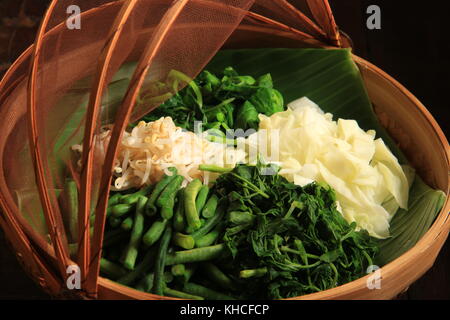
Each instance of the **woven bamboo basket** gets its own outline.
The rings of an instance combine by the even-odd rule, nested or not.
[[[80,249],[77,262],[70,259],[58,211],[53,208],[51,190],[56,187],[45,176],[51,173],[45,166],[46,135],[51,136],[52,130],[40,124],[40,114],[49,115],[55,102],[54,96],[66,91],[75,80],[85,76],[93,61],[97,62],[95,81],[91,92],[101,96],[101,88],[105,84],[111,65],[141,59],[143,72],[162,45],[157,40],[148,45],[151,34],[156,39],[163,38],[177,15],[194,2],[221,9],[231,1],[217,1],[213,4],[207,0],[158,1],[167,6],[162,27],[134,18],[142,24],[138,32],[130,32],[135,44],[122,56],[114,60],[115,46],[124,46],[123,30],[127,30],[127,22],[139,5],[147,1],[91,1],[81,16],[85,29],[97,27],[99,32],[86,32],[82,35],[67,31],[62,9],[78,1],[53,1],[45,18],[35,44],[22,54],[6,74],[0,85],[0,116],[5,122],[0,139],[0,202],[2,209],[0,224],[24,269],[49,295],[60,298],[134,299],[172,299],[137,291],[99,276],[98,257],[93,254],[96,248],[101,248],[106,207],[97,208],[98,218],[94,225],[96,231],[92,240],[85,233],[79,240]],[[448,195],[444,206],[431,228],[414,247],[381,269],[382,285],[380,290],[370,290],[367,286],[368,276],[330,290],[295,298],[300,299],[392,299],[405,290],[432,266],[449,233],[450,185],[449,167],[450,148],[445,136],[430,113],[408,90],[387,74],[362,58],[353,55],[354,62],[358,65],[370,97],[380,121],[400,147],[419,174],[430,186],[443,190]],[[232,11],[235,16],[226,23],[218,24],[211,20],[203,23],[190,20],[190,28],[216,29],[223,40],[213,48],[240,48],[277,47],[292,48],[317,47],[330,49],[350,46],[351,41],[338,30],[327,1],[300,1],[299,9],[281,1],[256,1],[256,5],[249,10],[252,1],[234,1]],[[46,220],[41,224],[47,226],[48,234],[44,235],[20,212],[14,190],[25,186],[31,188],[35,197],[38,193]],[[78,265],[83,272],[82,290],[68,290],[66,284],[68,265]],[[91,98],[92,113],[85,123],[93,125],[90,134],[94,134],[96,122],[92,120],[99,106],[97,100]],[[134,94],[124,99],[124,118],[129,117]],[[80,212],[80,230],[85,230],[87,217]],[[22,157],[27,165],[18,168],[14,161]],[[129,92],[137,93],[139,82],[137,78]],[[38,80],[47,70],[46,82],[51,89]],[[192,71],[192,77],[204,66],[197,62],[197,69]],[[99,203],[107,201],[107,195],[99,195]],[[28,154],[24,155],[24,147],[28,145]],[[213,52],[202,59],[211,59]],[[47,71],[58,70],[57,75]],[[64,67],[56,67],[64,62]]]

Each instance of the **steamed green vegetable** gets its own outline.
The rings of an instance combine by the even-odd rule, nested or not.
[[[284,100],[282,94],[277,90],[273,88],[273,83],[270,74],[263,75],[257,79],[247,75],[241,75],[231,67],[227,67],[219,74],[214,74],[207,70],[203,71],[193,82],[178,72],[170,78],[164,86],[166,92],[174,92],[173,88],[178,88],[178,83],[185,82],[189,84],[186,88],[178,92],[170,93],[170,98],[160,106],[142,119],[147,122],[154,121],[162,117],[171,116],[177,126],[194,131],[194,120],[201,120],[203,124],[203,130],[216,129],[225,132],[229,129],[257,129],[259,121],[258,114],[262,113],[268,115],[284,110]]]
[[[166,227],[169,222],[169,220],[165,219],[161,219],[154,221],[150,228],[146,232],[143,237],[143,243],[148,246],[150,246],[157,242],[162,235]]]
[[[117,279],[127,274],[127,270],[125,269],[120,265],[110,261],[104,258],[103,257],[100,261],[100,269],[101,273],[113,279]]]
[[[186,220],[184,212],[184,188],[178,191],[177,196],[177,203],[173,219],[173,224],[174,230],[178,232],[182,232],[185,229],[186,225]]]
[[[209,187],[207,185],[203,185],[200,189],[199,191],[195,202],[197,211],[199,216],[200,216],[203,209],[206,203],[208,196],[209,191]]]
[[[125,255],[124,262],[124,266],[129,270],[133,270],[135,265],[136,260],[138,255],[139,247],[142,237],[144,229],[144,214],[145,206],[148,200],[148,198],[144,196],[140,196],[137,201],[133,225],[131,232],[130,241],[127,249]]]
[[[364,275],[367,267],[371,265],[378,250],[376,242],[364,231],[356,231],[356,224],[348,224],[336,208],[334,192],[329,186],[313,183],[304,187],[292,184],[280,175],[261,175],[262,166],[250,166],[240,165],[234,170],[219,177],[212,191],[221,197],[229,200],[226,227],[222,237],[231,258],[220,260],[221,269],[227,274],[238,275],[237,283],[246,289],[241,298],[277,299],[296,296],[328,289],[351,281]]]
[[[202,216],[205,218],[209,218],[213,217],[216,212],[217,207],[219,198],[218,199],[217,195],[212,195],[207,201],[201,212]]]
[[[154,282],[152,292],[156,294],[163,295],[165,285],[164,278],[164,270],[166,263],[166,259],[168,247],[172,236],[172,228],[169,224],[166,228],[163,235],[160,243],[158,252],[157,257],[155,263],[155,269]]]
[[[155,214],[157,210],[156,206],[156,202],[158,198],[164,190],[177,176],[177,169],[174,167],[167,169],[173,174],[171,175],[165,175],[156,185],[150,195],[145,208],[145,213],[148,215],[153,215]]]
[[[201,223],[198,211],[196,205],[196,198],[202,187],[202,183],[199,179],[195,179],[189,183],[184,192],[184,199],[185,213],[187,224],[192,230],[196,230],[201,227]]]

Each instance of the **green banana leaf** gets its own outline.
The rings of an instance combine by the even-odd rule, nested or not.
[[[257,77],[270,72],[274,82],[274,87],[281,91],[287,103],[298,98],[306,96],[316,103],[326,112],[331,112],[336,118],[356,119],[363,130],[375,129],[378,136],[382,138],[403,165],[407,165],[407,159],[379,123],[375,115],[359,70],[351,57],[351,52],[346,49],[327,50],[323,49],[245,49],[241,50],[223,50],[218,53],[205,69],[218,73],[228,66],[232,66],[241,74],[246,74]],[[399,210],[391,222],[391,238],[384,240],[380,240],[380,253],[377,261],[378,265],[383,265],[395,259],[415,245],[432,224],[443,205],[445,198],[445,194],[426,185],[420,177],[416,176],[410,190],[409,210]],[[105,99],[104,108],[114,108],[119,104],[128,85],[130,77],[135,65],[131,63],[126,65],[118,72],[109,88],[110,99]],[[61,134],[55,149],[56,154],[59,147],[65,145],[67,139],[80,124],[85,114],[85,106],[75,113],[65,129]],[[86,91],[81,90],[80,95],[84,95],[87,101]],[[61,104],[69,101],[62,99]],[[74,99],[69,95],[65,99]]]

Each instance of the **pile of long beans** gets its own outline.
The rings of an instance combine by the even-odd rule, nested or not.
[[[109,200],[107,214],[108,223],[105,232],[100,270],[102,275],[122,284],[145,292],[185,299],[234,299],[229,295],[225,294],[220,290],[208,288],[202,281],[204,277],[217,288],[221,288],[226,293],[234,290],[233,281],[219,269],[215,263],[217,259],[226,256],[228,252],[224,244],[220,242],[220,235],[224,228],[223,219],[226,212],[226,203],[219,201],[217,195],[211,193],[208,186],[202,184],[199,179],[195,179],[182,189],[183,177],[177,174],[176,168],[170,168],[171,175],[166,175],[154,186],[145,187],[133,193],[114,193]],[[192,278],[196,275],[200,282],[193,282]]]

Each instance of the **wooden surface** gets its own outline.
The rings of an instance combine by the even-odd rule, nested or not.
[[[449,138],[449,106],[447,94],[450,90],[450,82],[448,78],[450,71],[450,60],[449,55],[450,43],[446,38],[447,22],[447,12],[438,6],[442,2],[434,0],[428,3],[406,1],[378,0],[330,0],[338,24],[353,40],[356,54],[370,61],[391,75],[404,85],[420,99],[435,117]],[[32,42],[39,18],[47,5],[48,0],[1,0],[0,5],[0,73],[7,69],[8,65]],[[48,299],[28,277],[16,261],[0,230],[0,299]],[[428,273],[409,288],[399,299],[450,299],[450,242],[447,241],[434,266]],[[380,5],[382,16],[381,30],[368,30],[366,26],[366,8],[373,4]]]

